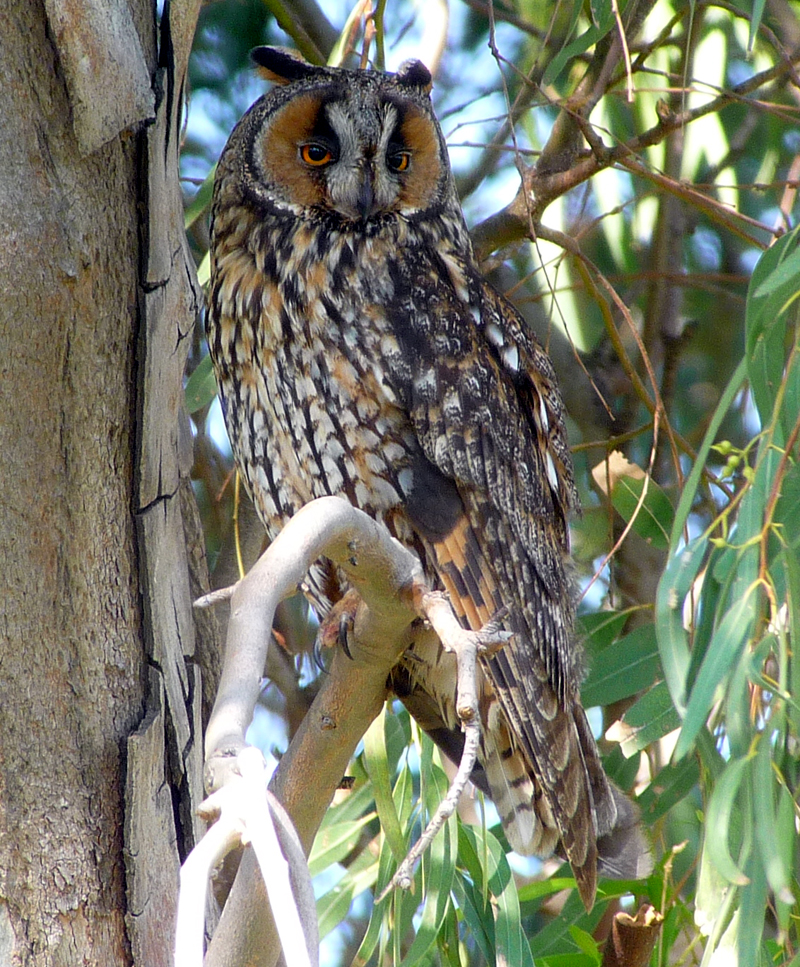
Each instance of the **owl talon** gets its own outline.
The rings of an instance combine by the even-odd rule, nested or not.
[[[353,657],[349,647],[349,637],[354,625],[354,618],[350,613],[346,612],[340,616],[338,634],[338,643],[347,657],[353,661]]]
[[[328,649],[340,646],[347,657],[353,661],[353,657],[350,647],[351,633],[354,627],[356,612],[361,600],[358,594],[351,590],[346,593],[344,597],[334,605],[322,621],[317,634],[317,644],[320,649]]]

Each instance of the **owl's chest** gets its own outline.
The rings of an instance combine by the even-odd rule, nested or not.
[[[289,516],[315,497],[340,494],[379,518],[389,519],[402,501],[401,480],[419,445],[393,389],[386,359],[398,350],[387,309],[393,295],[391,279],[348,270],[350,259],[322,261],[299,257],[283,261],[272,277],[262,273],[248,288],[238,287],[238,306],[220,316],[223,332],[217,343],[226,347],[227,366],[220,382],[231,441],[250,490],[269,530],[276,531]]]

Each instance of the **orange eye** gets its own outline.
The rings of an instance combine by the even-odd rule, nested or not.
[[[334,160],[331,150],[323,144],[316,142],[311,142],[301,146],[301,158],[307,164],[314,167],[320,167],[328,164]]]
[[[397,173],[403,172],[409,167],[410,161],[410,153],[406,151],[392,151],[387,157],[387,164],[390,169]]]

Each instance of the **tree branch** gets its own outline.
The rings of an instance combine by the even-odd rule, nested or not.
[[[622,144],[609,149],[598,139],[593,138],[592,150],[566,169],[540,171],[532,166],[522,171],[522,183],[515,197],[510,204],[475,227],[471,234],[476,257],[480,262],[497,248],[530,236],[532,225],[535,230],[543,213],[553,201],[584,182],[601,170],[618,165],[657,183],[663,188],[684,196],[691,194],[692,204],[703,204],[708,214],[755,245],[760,244],[739,227],[742,221],[747,222],[743,215],[724,212],[720,204],[696,191],[649,170],[636,156],[646,148],[659,143],[669,134],[702,117],[746,100],[751,93],[768,83],[794,73],[794,66],[798,61],[798,52],[793,52],[792,56],[695,108],[673,113],[665,112],[653,127]],[[586,122],[583,127],[584,136],[591,130]]]
[[[650,962],[650,958],[663,922],[663,916],[649,904],[641,907],[634,918],[624,912],[617,913],[614,918],[611,932],[604,949],[602,967],[646,967]]]
[[[327,497],[313,501],[294,516],[245,578],[232,589],[208,595],[197,604],[208,605],[225,597],[232,601],[223,669],[218,694],[206,733],[206,777],[211,788],[240,784],[238,765],[259,690],[276,606],[284,597],[295,592],[315,560],[324,556],[342,568],[360,597],[348,643],[348,654],[336,648],[332,665],[313,704],[282,760],[269,787],[289,813],[306,854],[357,744],[386,700],[388,674],[414,638],[429,632],[419,626],[418,617],[426,619],[446,650],[456,654],[458,669],[456,707],[466,732],[465,751],[455,781],[415,848],[398,871],[394,883],[408,887],[414,863],[452,813],[475,764],[481,734],[475,673],[479,655],[500,649],[512,636],[499,628],[500,613],[479,633],[462,629],[445,594],[427,588],[418,559],[394,539],[385,528],[341,498]],[[246,851],[208,953],[205,967],[244,963],[272,967],[280,947],[262,876],[258,872],[252,849]],[[229,848],[233,840],[221,837]]]
[[[387,530],[340,498],[320,498],[298,512],[249,573],[233,590],[225,659],[219,692],[206,735],[207,773],[214,788],[234,777],[235,756],[245,745],[245,734],[259,690],[274,609],[282,598],[296,591],[314,560],[323,555],[341,566],[362,598],[349,641],[350,658],[338,648],[319,692],[273,777],[270,788],[291,817],[306,853],[357,744],[387,698],[386,676],[408,645],[415,616],[410,589],[421,585],[422,573],[418,559],[387,534]],[[208,967],[245,963],[273,967],[281,950],[263,882],[251,850],[247,849],[204,963]]]

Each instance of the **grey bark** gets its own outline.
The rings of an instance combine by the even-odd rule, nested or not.
[[[157,155],[166,173],[176,160],[175,142],[165,153],[163,139],[174,131],[177,90],[162,126],[152,124],[152,101],[139,88],[134,112],[114,113],[115,80],[107,65],[99,75],[75,76],[81,49],[116,43],[106,23],[123,24],[122,41],[135,29],[142,48],[130,69],[138,77],[157,77],[154,7],[145,0],[118,0],[102,15],[97,4],[70,11],[54,23],[40,0],[12,0],[0,14],[0,69],[4,94],[0,120],[0,213],[4,227],[0,255],[0,452],[0,856],[0,962],[4,965],[155,965],[169,963],[179,853],[193,841],[192,807],[199,795],[199,693],[190,659],[193,633],[180,498],[175,414],[181,391],[181,338],[191,323],[180,235],[174,236],[178,196],[152,222],[140,224],[154,191],[144,189]],[[137,472],[137,425],[142,426],[138,454],[152,456],[155,428],[157,457],[142,462],[158,470],[146,504],[139,496],[149,475]],[[180,4],[183,17],[174,33],[184,44],[192,36],[196,4]],[[152,254],[157,230],[160,250],[173,254],[157,279],[143,250]],[[154,368],[154,335],[169,351]],[[162,201],[178,188],[161,172]],[[103,124],[89,128],[93,104]],[[185,295],[169,291],[171,278]],[[144,424],[145,412],[161,416]]]

